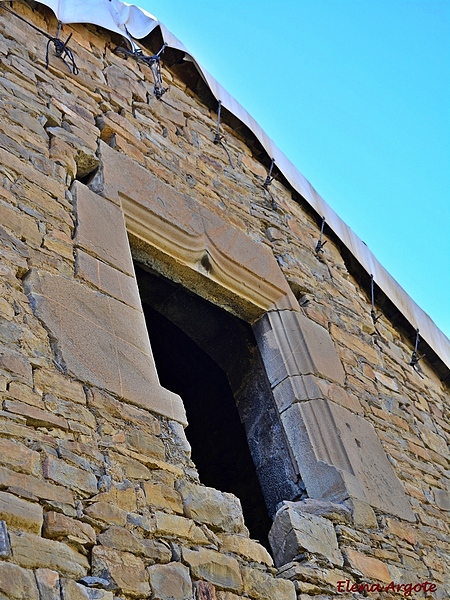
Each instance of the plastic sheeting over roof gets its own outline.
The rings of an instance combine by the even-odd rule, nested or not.
[[[216,99],[252,131],[267,153],[270,159],[274,159],[278,169],[292,186],[326,222],[333,231],[367,272],[373,275],[374,281],[414,328],[420,330],[420,335],[450,369],[450,342],[429,317],[410,297],[378,261],[369,249],[320,196],[298,170],[277,147],[252,117],[195,59],[181,42],[161,23],[155,17],[139,7],[115,0],[41,0],[41,3],[50,7],[62,23],[91,23],[130,38],[143,39],[157,26],[160,28],[163,39],[168,46],[183,52],[193,61]]]

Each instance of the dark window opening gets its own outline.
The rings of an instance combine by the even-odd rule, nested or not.
[[[275,502],[283,498],[274,498],[273,483],[270,476],[264,474],[264,465],[270,461],[270,448],[265,453],[263,440],[258,437],[262,428],[267,429],[265,420],[272,418],[266,408],[260,408],[260,418],[252,414],[252,408],[256,403],[262,406],[270,394],[250,326],[217,307],[177,285],[136,265],[136,273],[155,362],[161,385],[180,395],[185,405],[189,425],[185,432],[192,447],[192,458],[198,470],[201,483],[236,495],[241,501],[246,524],[252,537],[268,547],[267,535],[272,523],[268,510],[273,514]],[[267,434],[273,438],[270,427]],[[276,445],[276,439],[270,443]]]

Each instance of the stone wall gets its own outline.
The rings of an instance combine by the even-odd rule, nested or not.
[[[409,585],[430,582],[416,597],[445,598],[449,588],[449,390],[427,358],[420,360],[421,376],[409,366],[414,337],[386,302],[374,329],[367,282],[332,236],[320,254],[315,252],[321,222],[293,191],[275,179],[268,191],[262,188],[270,162],[233,119],[224,115],[224,146],[213,143],[218,109],[189,65],[178,64],[179,56],[169,55],[162,76],[169,89],[161,101],[154,97],[150,68],[113,54],[116,42],[109,33],[90,26],[63,26],[81,73],[74,77],[62,61],[51,55],[49,69],[45,64],[45,37],[0,8],[0,288],[0,598],[57,600],[141,598],[185,600],[273,600],[345,597],[403,597]],[[160,386],[144,321],[132,257],[252,325],[273,397],[277,423],[287,446],[290,497],[283,498],[270,533],[273,555],[248,536],[238,498],[202,485],[190,456],[182,398]],[[57,23],[49,9],[13,2],[13,9],[42,29],[55,32]]]

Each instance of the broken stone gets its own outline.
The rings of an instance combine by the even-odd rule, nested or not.
[[[237,560],[233,558],[208,549],[202,548],[196,551],[183,548],[182,553],[183,561],[188,564],[194,577],[198,579],[203,579],[221,588],[226,589],[240,593],[243,588],[243,583],[239,567]]]
[[[279,507],[286,506],[302,513],[306,513],[325,518],[335,523],[345,523],[350,524],[352,521],[352,516],[350,510],[345,505],[308,498],[304,500],[297,502],[283,501]]]
[[[38,586],[40,596],[40,600],[61,600],[61,591],[59,574],[57,572],[50,569],[40,568],[35,571],[37,584]]]
[[[318,555],[339,566],[343,565],[343,559],[339,550],[335,531],[333,525],[326,519],[310,514],[301,512],[297,509],[288,506],[281,509],[277,514],[269,534],[269,540],[273,550],[276,565],[280,566],[292,561],[305,551]]]
[[[63,579],[61,583],[62,591],[62,597],[65,600],[113,600],[114,596],[113,592],[102,589],[91,588],[82,584],[80,579],[78,584],[74,580]],[[99,579],[97,578],[84,578],[87,579]],[[108,584],[107,580],[100,580],[105,582]]]
[[[212,488],[180,481],[176,487],[182,496],[185,515],[195,521],[207,524],[213,530],[241,533],[246,531],[243,516],[242,509],[238,498],[232,494],[218,491]]]
[[[109,589],[119,588],[123,593],[140,598],[147,597],[150,593],[150,588],[144,564],[141,559],[128,552],[120,552],[101,546],[93,547],[92,556],[92,575],[110,580]]]

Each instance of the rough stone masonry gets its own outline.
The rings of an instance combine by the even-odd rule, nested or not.
[[[270,196],[263,186],[270,162],[250,133],[225,114],[222,124],[227,152],[214,142],[218,109],[193,66],[169,49],[161,74],[169,89],[162,102],[154,96],[151,68],[113,53],[119,40],[109,32],[90,25],[63,25],[80,72],[76,76],[51,52],[48,70],[45,63],[46,39],[26,21],[53,35],[58,25],[52,11],[35,2],[10,3],[22,20],[0,9],[0,597],[9,600],[121,600],[139,598],[158,600],[322,600],[340,597],[402,598],[416,584],[418,597],[445,599],[449,592],[449,370],[438,360],[421,359],[421,375],[410,367],[411,329],[385,300],[375,331],[370,315],[370,294],[364,274],[332,235],[321,253],[314,252],[321,220],[283,180],[272,183]],[[204,485],[191,458],[184,398],[161,385],[147,330],[133,260],[246,323],[255,341],[262,384],[252,396],[251,411],[238,402],[259,479],[279,492],[266,547],[250,537],[238,496]],[[231,381],[237,369],[217,352],[218,360]],[[154,52],[159,42],[157,30],[144,43]],[[199,345],[206,343],[197,332],[190,333]]]

